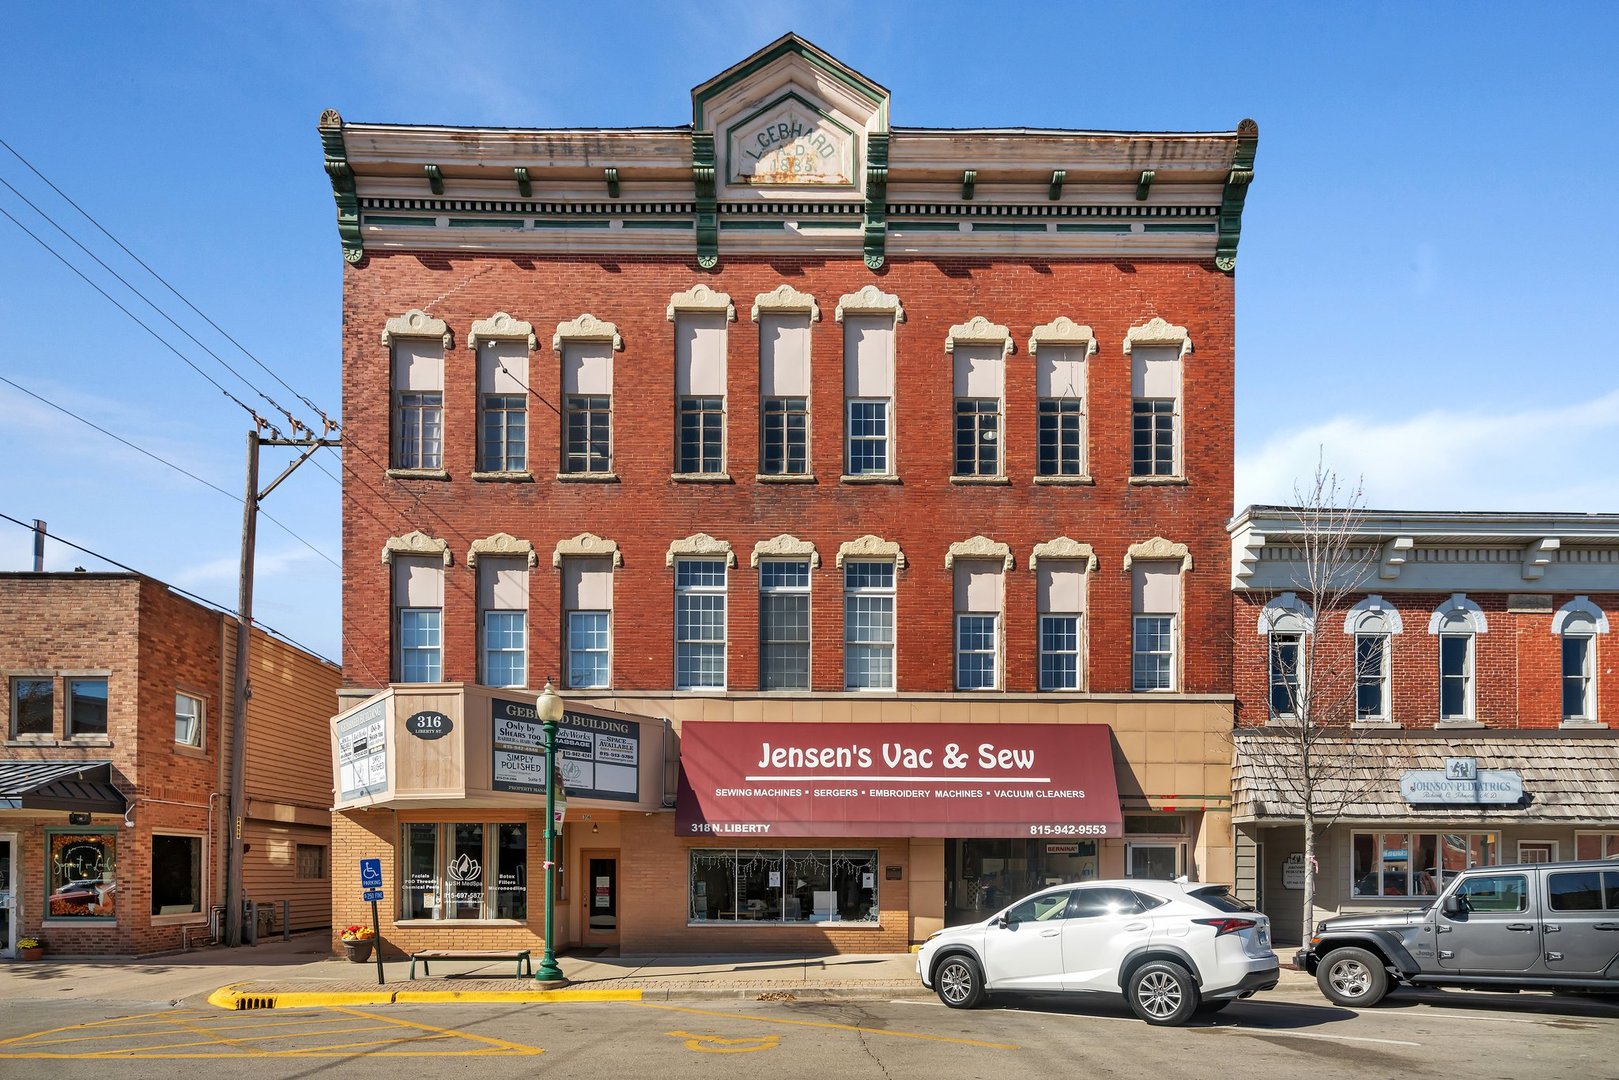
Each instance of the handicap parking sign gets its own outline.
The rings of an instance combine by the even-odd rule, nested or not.
[[[383,890],[379,888],[375,889],[365,889],[362,893],[362,902],[373,902],[382,901],[384,898]]]
[[[382,884],[381,858],[368,858],[359,860],[360,868],[360,883],[363,889],[371,890],[380,888]]]

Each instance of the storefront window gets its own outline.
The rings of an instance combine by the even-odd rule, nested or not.
[[[404,826],[404,912],[407,919],[473,920],[488,918],[527,920],[527,867],[526,826],[521,823],[411,823]]]
[[[877,922],[879,912],[877,900],[877,854],[874,850],[776,849],[694,849],[690,856],[690,917],[694,921],[801,923],[842,922]]]
[[[1619,859],[1619,832],[1577,832],[1575,840],[1575,858],[1581,860]]]
[[[48,832],[49,865],[46,877],[47,916],[52,919],[116,921],[116,833]]]
[[[201,837],[154,835],[152,839],[152,868],[151,915],[161,915],[196,913],[202,911],[202,841]]]
[[[1434,896],[1457,874],[1471,866],[1492,865],[1499,863],[1499,835],[1493,833],[1449,834],[1354,833],[1351,893],[1353,897]]]

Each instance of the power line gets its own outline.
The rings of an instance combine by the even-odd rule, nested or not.
[[[166,459],[102,427],[59,404],[48,399],[0,374],[0,381],[27,395],[92,428],[114,440],[240,504],[242,498]],[[311,551],[341,571],[341,565],[305,538],[260,508],[259,513]]]

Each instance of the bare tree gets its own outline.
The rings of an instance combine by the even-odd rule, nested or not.
[[[1301,817],[1304,847],[1303,937],[1306,944],[1313,935],[1318,839],[1365,793],[1375,770],[1357,744],[1357,702],[1361,675],[1380,675],[1383,657],[1361,657],[1352,638],[1347,649],[1332,625],[1341,627],[1377,563],[1377,545],[1360,531],[1365,501],[1360,483],[1349,486],[1319,460],[1309,484],[1296,484],[1294,505],[1285,512],[1294,520],[1282,542],[1289,550],[1288,572],[1298,605],[1291,612],[1272,608],[1268,639],[1268,719],[1263,732],[1242,741],[1244,754]]]

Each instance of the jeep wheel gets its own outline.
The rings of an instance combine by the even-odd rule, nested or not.
[[[1317,974],[1318,985],[1324,995],[1335,1004],[1350,1007],[1371,1007],[1387,994],[1389,987],[1389,976],[1383,961],[1369,951],[1357,948],[1343,948],[1332,951],[1319,964]]]
[[[935,971],[933,980],[940,1000],[950,1008],[967,1009],[976,1006],[984,996],[983,977],[976,962],[967,956],[953,955],[942,961]]]
[[[1174,1026],[1186,1024],[1200,1006],[1200,992],[1191,974],[1182,965],[1166,960],[1155,960],[1141,965],[1130,976],[1126,990],[1127,1000],[1133,1012],[1147,1023],[1160,1026]]]

